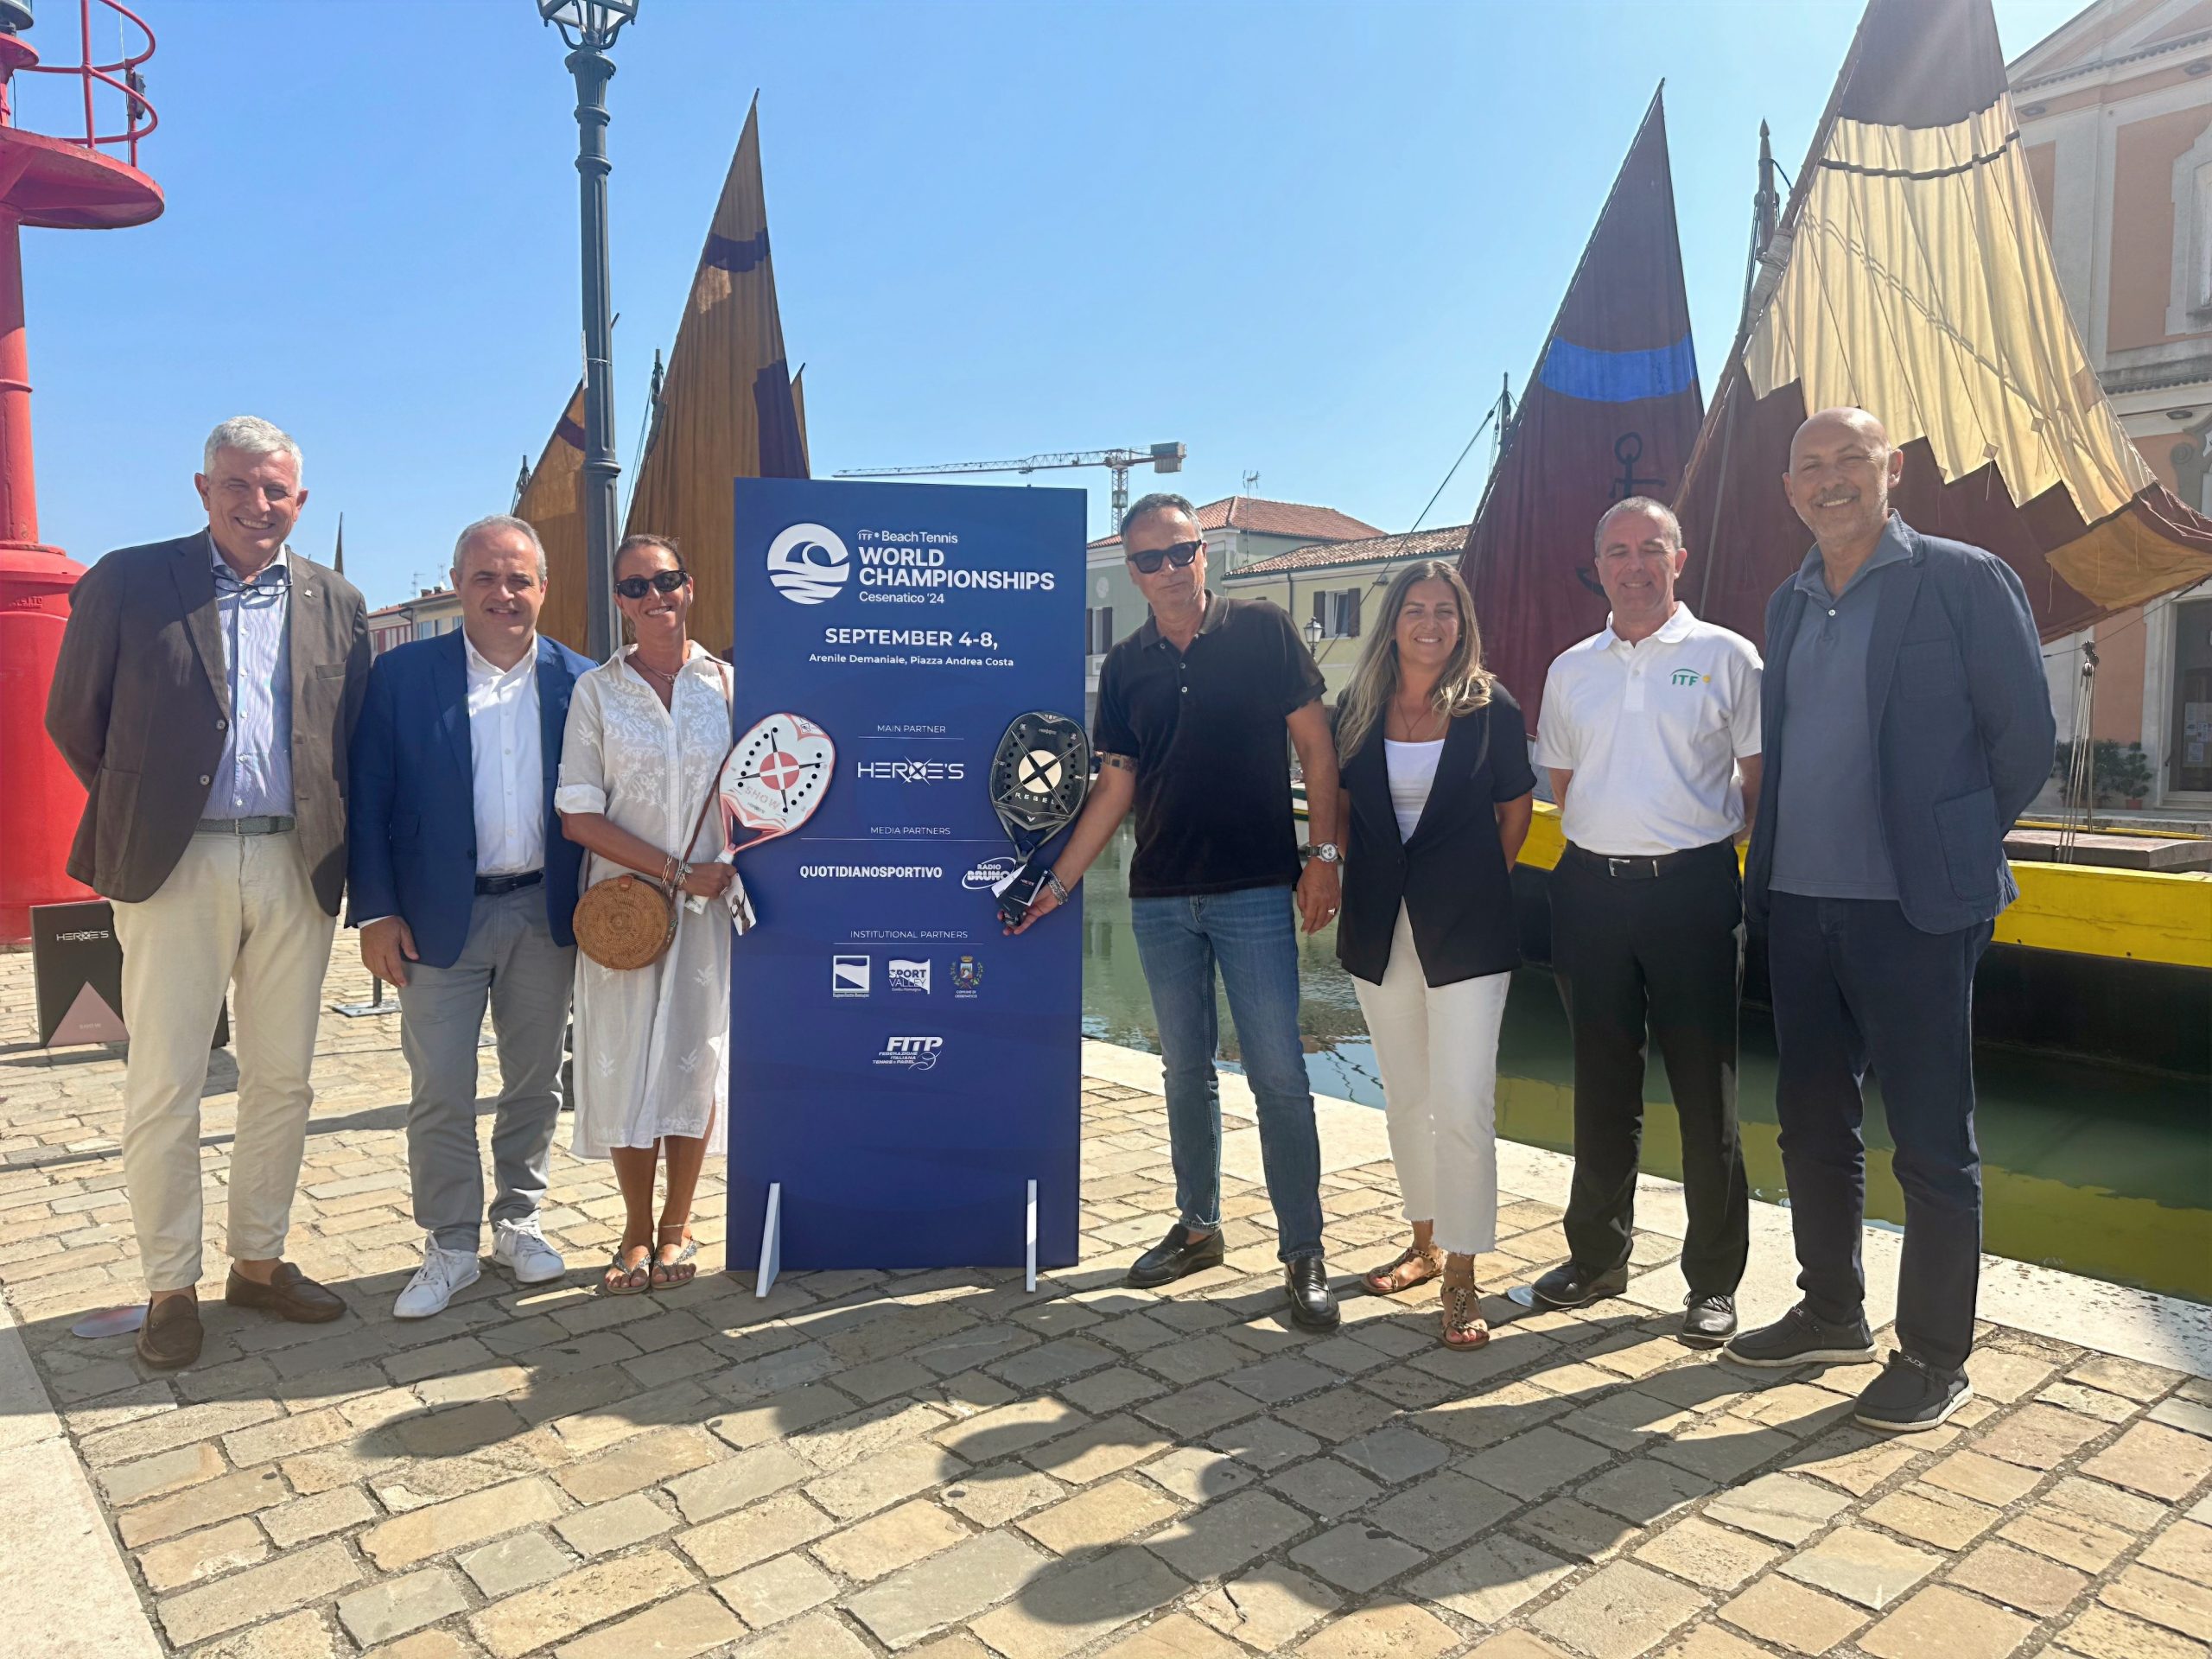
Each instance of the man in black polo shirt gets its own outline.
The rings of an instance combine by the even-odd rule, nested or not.
[[[1223,1262],[1215,972],[1218,967],[1257,1110],[1262,1157],[1294,1319],[1310,1328],[1332,1328],[1339,1319],[1323,1259],[1318,1137],[1297,1019],[1300,994],[1291,888],[1307,933],[1334,919],[1340,899],[1336,825],[1338,778],[1319,672],[1287,615],[1274,605],[1208,594],[1204,544],[1192,504],[1176,494],[1143,497],[1124,516],[1120,531],[1132,577],[1151,606],[1151,620],[1110,651],[1102,669],[1094,745],[1102,762],[1099,779],[1024,927],[1058,906],[1135,805],[1136,848],[1130,871],[1133,925],[1159,1027],[1179,1217],[1177,1225],[1130,1268],[1129,1283],[1153,1287]],[[1313,856],[1302,871],[1291,801],[1287,747],[1296,747],[1306,780]]]

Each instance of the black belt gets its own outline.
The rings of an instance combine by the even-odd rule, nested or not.
[[[543,870],[535,870],[518,874],[486,876],[480,875],[475,878],[474,891],[478,896],[499,896],[538,884],[543,879]]]
[[[1617,856],[1594,853],[1570,843],[1565,846],[1561,861],[1569,861],[1618,880],[1649,880],[1670,874],[1697,861],[1711,859],[1722,851],[1733,860],[1733,842],[1723,842],[1661,855]]]

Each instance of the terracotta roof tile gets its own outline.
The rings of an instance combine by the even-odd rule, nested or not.
[[[1239,496],[1219,499],[1197,507],[1201,530],[1237,529],[1257,534],[1300,537],[1316,542],[1338,542],[1381,536],[1379,529],[1332,508]],[[1088,543],[1092,550],[1117,544],[1120,540],[1118,533]]]
[[[1381,562],[1429,557],[1455,561],[1465,544],[1469,526],[1462,524],[1394,535],[1381,535],[1357,541],[1331,543],[1300,547],[1237,568],[1230,580]]]

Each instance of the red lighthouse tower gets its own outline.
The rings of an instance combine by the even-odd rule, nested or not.
[[[137,165],[138,143],[157,124],[137,73],[156,44],[144,22],[115,0],[73,0],[76,62],[47,65],[20,35],[32,22],[31,0],[0,0],[0,946],[26,939],[31,906],[91,896],[65,874],[64,865],[86,795],[43,732],[44,709],[73,588],[84,568],[39,540],[21,256],[21,228],[113,229],[148,223],[164,210],[162,192]],[[17,77],[25,73],[72,77],[79,86],[82,125],[54,136],[16,124]],[[124,40],[139,43],[109,62],[96,61],[92,42],[96,10],[105,34],[121,23]]]

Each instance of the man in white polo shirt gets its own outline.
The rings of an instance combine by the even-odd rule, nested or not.
[[[1564,1227],[1572,1258],[1529,1287],[1537,1306],[1582,1306],[1625,1289],[1642,1128],[1647,1033],[1662,1054],[1680,1121],[1688,1222],[1681,1262],[1689,1292],[1681,1338],[1694,1345],[1719,1345],[1736,1330],[1734,1296],[1747,1256],[1748,1195],[1735,1108],[1743,928],[1736,842],[1758,797],[1761,659],[1747,639],[1695,618],[1674,591],[1687,557],[1675,515],[1658,501],[1633,497],[1611,506],[1597,526],[1595,571],[1612,608],[1607,629],[1563,652],[1550,666],[1540,714],[1535,762],[1548,770],[1567,845],[1550,883],[1554,969],[1573,1028],[1575,1170]]]

